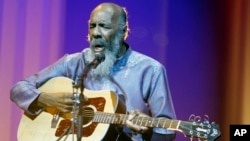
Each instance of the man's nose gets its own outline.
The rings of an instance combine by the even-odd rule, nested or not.
[[[95,27],[93,30],[93,36],[94,38],[98,38],[101,37],[101,32],[99,27]]]

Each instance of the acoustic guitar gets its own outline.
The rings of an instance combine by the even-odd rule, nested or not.
[[[119,125],[125,125],[128,115],[124,114],[124,108],[121,104],[117,95],[111,91],[107,90],[97,91],[91,91],[87,89],[84,89],[84,95],[88,97],[88,102],[83,108],[83,115],[84,119],[82,129],[82,140],[87,141],[99,141],[103,139],[109,130],[110,126],[114,124]],[[76,133],[77,128],[72,126],[73,124],[71,119],[75,116],[70,113],[63,114],[52,108],[47,108],[38,115],[34,116],[29,115],[26,113],[23,114],[20,121],[18,131],[18,141],[54,141],[62,139],[62,140],[69,141],[76,140]],[[202,140],[213,141],[219,137],[220,135],[219,125],[214,123],[190,121],[185,121],[168,119],[164,118],[142,117],[137,117],[132,120],[133,123],[141,126],[163,128],[176,131],[181,132],[186,136],[192,138],[196,138]],[[57,77],[49,80],[38,89],[44,92],[65,92],[72,93],[72,85],[73,81],[71,79],[64,77]]]

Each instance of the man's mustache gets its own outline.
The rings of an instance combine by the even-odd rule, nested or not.
[[[90,40],[92,41],[90,42],[92,47],[100,46],[104,46],[108,43],[103,39],[92,39],[94,40]]]

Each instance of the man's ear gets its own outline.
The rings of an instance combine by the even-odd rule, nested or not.
[[[123,29],[124,34],[127,30],[127,28],[126,24],[123,28]]]
[[[128,35],[128,29],[126,25],[125,25],[122,30],[123,34],[123,38],[126,39]]]

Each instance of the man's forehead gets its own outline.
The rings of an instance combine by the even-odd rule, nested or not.
[[[98,6],[92,13],[90,18],[92,18],[89,20],[93,21],[98,20],[111,21],[112,19],[116,19],[117,15],[114,8],[110,6]]]
[[[112,13],[116,10],[115,9],[113,6],[107,5],[101,5],[97,7],[93,10],[96,11],[103,11]]]
[[[104,3],[102,4],[101,4],[94,9],[94,11],[102,10],[108,12],[115,13],[113,12],[117,12],[122,8],[117,5],[112,3]]]
[[[102,11],[98,11],[94,12],[91,16],[90,21],[95,22],[93,21],[98,21],[107,22],[112,20],[112,18],[113,14]]]

